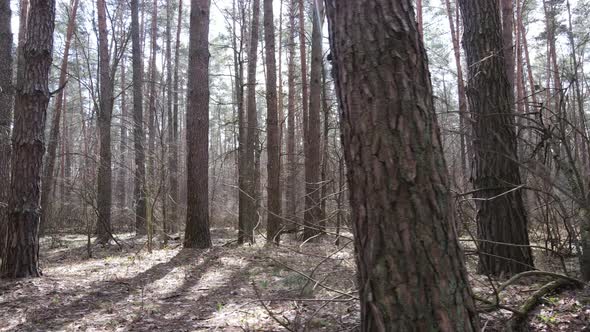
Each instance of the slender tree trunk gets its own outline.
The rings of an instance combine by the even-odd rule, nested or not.
[[[117,200],[119,209],[123,211],[127,207],[126,203],[127,199],[126,195],[127,171],[127,124],[128,120],[127,101],[127,95],[126,91],[127,87],[126,78],[126,63],[124,57],[121,66],[121,101],[120,106],[121,110],[120,129],[120,144],[119,148],[120,158],[120,162],[117,186],[116,193],[117,191]]]
[[[416,0],[416,16],[418,32],[421,40],[423,41],[424,40],[423,19],[423,0]]]
[[[518,122],[523,123],[525,114],[525,98],[523,80],[523,71],[522,42],[521,24],[522,20],[522,10],[520,0],[516,0],[516,12],[515,37],[516,41],[515,45],[516,55],[516,76],[515,80],[516,90],[516,102],[517,116]]]
[[[321,205],[320,224],[324,229],[328,221],[326,208],[328,191],[331,181],[328,180],[329,164],[329,129],[330,109],[328,105],[327,86],[327,75],[328,75],[322,59],[322,110],[323,116],[322,145],[321,180],[321,192],[320,197]]]
[[[590,165],[590,155],[587,142],[588,134],[586,123],[586,117],[584,109],[584,100],[581,87],[580,88],[579,69],[579,65],[576,50],[576,46],[572,24],[572,18],[570,4],[569,0],[566,2],[568,14],[568,37],[571,50],[571,54],[570,55],[572,63],[572,75],[574,88],[576,99],[576,103],[580,126],[580,131],[582,132],[581,147],[580,146],[581,154],[581,158],[583,162],[583,165],[587,170]]]
[[[178,214],[179,199],[178,178],[178,158],[179,130],[178,125],[179,103],[179,76],[180,46],[180,38],[182,23],[182,9],[183,5],[182,0],[179,0],[178,15],[178,23],[176,32],[175,49],[174,72],[173,103],[172,125],[173,139],[170,149],[169,173],[170,179],[169,183],[170,187],[171,210],[170,215],[171,220],[170,227],[170,232],[173,233],[177,232],[179,215]]]
[[[523,201],[522,192],[518,187],[522,184],[517,155],[517,145],[512,105],[510,97],[511,89],[506,73],[499,13],[497,2],[485,0],[459,0],[465,27],[464,43],[469,71],[469,92],[468,96],[474,120],[474,184],[477,213],[478,239],[483,241],[478,244],[480,259],[478,268],[479,272],[495,275],[509,275],[532,269],[533,259],[529,243],[526,212]],[[514,244],[523,246],[509,246]]]
[[[22,83],[16,91],[14,127],[12,135],[11,187],[6,228],[6,244],[0,270],[0,276],[7,278],[34,277],[40,276],[40,271],[38,267],[39,245],[38,231],[40,216],[40,182],[44,149],[44,133],[47,108],[50,96],[48,85],[48,78],[52,60],[55,11],[55,2],[51,0],[32,0],[30,4],[30,14],[27,21],[26,38],[22,51]]]
[[[447,13],[453,46],[454,55],[457,74],[457,80],[459,109],[460,131],[460,154],[462,175],[464,179],[469,177],[467,156],[470,149],[467,148],[470,131],[469,117],[467,107],[467,98],[465,90],[465,85],[463,77],[463,72],[461,60],[461,54],[459,38],[459,26],[455,27],[450,1],[451,0],[445,0],[446,9]]]
[[[307,240],[319,233],[323,227],[320,225],[321,217],[321,187],[320,183],[321,159],[320,145],[321,139],[320,127],[321,99],[322,54],[322,22],[323,8],[321,8],[321,2],[317,1],[312,5],[312,22],[313,22],[311,55],[310,88],[309,108],[307,130],[307,150],[305,154],[306,174],[306,198],[303,240]]]
[[[147,233],[146,224],[147,208],[146,201],[146,185],[145,162],[143,119],[143,65],[140,41],[139,15],[138,0],[131,0],[131,22],[132,56],[133,78],[133,118],[134,126],[133,131],[134,139],[135,161],[135,170],[134,174],[135,186],[134,192],[135,210],[135,227],[137,235],[144,235]]]
[[[502,26],[502,35],[504,56],[505,64],[506,76],[510,85],[512,97],[514,101],[514,72],[515,68],[514,53],[513,26],[514,26],[513,0],[501,0]]]
[[[100,151],[97,181],[97,211],[98,209],[97,240],[98,243],[108,243],[112,234],[111,225],[112,191],[112,174],[111,131],[111,127],[113,104],[113,83],[110,71],[110,62],[106,10],[106,4],[105,0],[97,0],[97,6],[99,33],[99,61],[100,91],[98,117],[98,123]]]
[[[260,0],[252,0],[252,14],[251,31],[248,54],[247,77],[247,126],[245,134],[246,142],[244,161],[243,184],[245,189],[241,193],[241,222],[239,226],[238,243],[254,243],[254,229],[258,220],[257,205],[257,201],[258,197],[256,187],[257,182],[259,182],[259,173],[256,169],[255,157],[258,140],[258,122],[256,104],[256,76],[260,13]]]
[[[61,115],[65,102],[65,87],[68,71],[69,52],[72,38],[76,23],[76,17],[78,5],[78,0],[71,0],[70,5],[71,11],[68,23],[62,63],[60,69],[59,86],[64,88],[56,95],[55,108],[53,115],[52,124],[47,145],[47,155],[45,161],[45,166],[43,172],[43,178],[41,196],[41,205],[43,208],[41,212],[41,234],[43,234],[48,224],[50,216],[52,215],[52,200],[55,200],[52,196],[52,190],[55,181],[54,176],[54,172],[58,139],[60,135],[60,127]]]
[[[190,31],[188,82],[188,104],[186,118],[188,130],[186,134],[187,138],[187,215],[184,244],[184,248],[207,248],[211,246],[209,223],[208,196],[208,164],[209,104],[209,52],[208,43],[210,4],[210,0],[191,0]]]
[[[326,0],[330,29],[330,40],[334,76],[341,109],[341,126],[345,158],[348,168],[348,177],[358,271],[361,308],[361,331],[479,331],[478,319],[454,228],[454,216],[447,172],[433,104],[433,97],[425,50],[416,27],[411,0],[394,0],[352,1]],[[353,44],[364,52],[349,52]]]
[[[11,141],[10,137],[11,131],[13,100],[14,96],[13,77],[12,35],[11,26],[11,12],[9,0],[0,0],[0,157],[0,179],[4,179],[4,183],[10,183],[10,169]],[[6,223],[7,209],[10,192],[10,185],[2,185],[0,188],[0,258],[3,254],[6,234]]]
[[[173,101],[172,92],[173,87],[172,82],[173,73],[172,72],[172,46],[171,42],[172,38],[171,26],[172,16],[172,2],[168,1],[166,5],[166,54],[165,58],[166,66],[166,98],[167,120],[167,144],[168,150],[165,158],[167,158],[167,167],[163,169],[164,173],[167,169],[168,178],[163,178],[163,183],[167,183],[167,191],[165,191],[165,197],[163,200],[163,205],[167,214],[166,218],[163,218],[164,225],[162,229],[165,241],[167,238],[167,233],[170,233],[169,224],[176,223],[177,216],[176,205],[176,200],[172,197],[172,193],[170,190],[172,181],[171,179],[172,175],[170,171],[171,166],[174,162],[172,146],[175,144],[174,137]]]
[[[292,0],[290,4],[289,15],[289,30],[288,53],[288,113],[287,118],[288,122],[287,145],[287,157],[288,173],[286,189],[286,218],[291,221],[286,226],[286,231],[291,232],[296,231],[297,227],[296,221],[297,219],[296,211],[297,207],[297,164],[295,148],[296,144],[295,139],[295,131],[296,123],[295,114],[296,110],[295,85],[295,36],[296,30],[295,21],[297,0]]]
[[[236,0],[233,0],[233,13],[234,17],[233,24],[233,34],[232,39],[234,60],[235,84],[234,88],[235,92],[235,102],[237,106],[238,120],[238,163],[237,167],[238,179],[238,244],[242,244],[244,240],[245,211],[248,198],[246,194],[247,184],[245,163],[246,155],[246,119],[244,105],[243,65],[242,55],[245,36],[245,19],[243,10],[244,5],[242,0],[239,4],[240,8],[236,10]],[[238,47],[236,22],[238,17],[242,18],[240,34],[240,42]]]
[[[153,2],[151,24],[151,35],[150,59],[149,72],[149,88],[148,111],[148,181],[150,188],[150,192],[154,191],[157,182],[156,177],[156,169],[155,158],[156,154],[155,147],[155,143],[157,135],[156,125],[156,101],[157,93],[156,89],[157,71],[156,65],[157,47],[157,36],[158,32],[157,17],[157,4],[158,0],[154,0]]]
[[[301,92],[302,114],[301,118],[302,122],[303,140],[303,154],[308,156],[308,124],[309,102],[309,83],[307,77],[307,58],[305,28],[305,16],[304,14],[305,8],[303,0],[299,0],[298,12],[299,24],[299,38],[300,58],[301,80]],[[305,183],[307,183],[307,176],[310,172],[308,169],[309,164],[304,162],[304,175]],[[304,211],[304,222],[310,219],[307,208]],[[309,206],[308,201],[309,197],[305,194],[304,203],[305,207]]]
[[[267,187],[267,242],[273,242],[278,244],[280,242],[281,212],[280,171],[280,131],[278,122],[276,69],[275,48],[275,30],[273,18],[273,13],[272,0],[264,0],[264,32],[266,63],[266,91],[267,113],[266,126],[267,124],[267,154],[268,158],[267,167],[268,180]]]

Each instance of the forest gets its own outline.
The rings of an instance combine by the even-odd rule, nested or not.
[[[590,59],[590,0],[0,0],[0,331],[446,331],[590,331],[590,127],[586,106],[590,107],[590,78],[585,75]]]

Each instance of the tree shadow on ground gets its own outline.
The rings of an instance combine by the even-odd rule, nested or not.
[[[91,287],[92,291],[88,293],[87,289],[68,290],[67,294],[76,296],[69,304],[52,303],[49,308],[38,308],[27,312],[27,322],[18,325],[15,329],[24,331],[35,330],[59,330],[69,324],[75,322],[96,311],[105,309],[128,298],[133,292],[159,280],[163,278],[174,269],[187,264],[197,256],[203,254],[203,250],[184,249],[168,261],[159,263],[133,277],[100,281],[95,283]],[[195,269],[203,271],[207,270],[214,261],[215,254],[210,259],[208,254],[203,262],[197,265]],[[30,303],[35,304],[35,297],[30,299]],[[36,298],[40,298],[48,294],[39,294]],[[57,292],[58,296],[64,294]],[[209,250],[214,252],[216,248]]]

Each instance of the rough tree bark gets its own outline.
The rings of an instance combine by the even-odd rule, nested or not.
[[[13,84],[13,65],[12,48],[11,13],[10,0],[0,0],[0,157],[0,178],[6,183],[10,183],[10,157],[11,153],[10,138],[12,118],[12,113],[14,93]],[[5,219],[10,191],[10,185],[2,185],[0,188],[0,257],[2,257],[4,246],[6,233],[5,229],[6,223]]]
[[[326,0],[326,7],[329,23],[333,71],[341,112],[341,126],[345,158],[348,168],[348,177],[361,300],[361,331],[478,331],[478,320],[454,228],[454,219],[447,171],[433,104],[433,97],[425,50],[417,30],[411,0],[366,0],[352,1]]]
[[[135,187],[134,191],[135,211],[135,227],[137,235],[144,235],[147,233],[146,224],[147,208],[146,201],[146,185],[145,162],[143,119],[143,74],[142,55],[140,41],[139,14],[139,0],[131,0],[131,22],[132,56],[133,78],[133,117],[134,125],[133,129],[135,158],[135,170],[134,175]]]
[[[59,87],[64,87],[56,96],[55,106],[49,138],[47,144],[47,155],[45,159],[45,166],[43,170],[43,176],[41,196],[41,205],[42,207],[40,225],[42,235],[43,234],[52,213],[52,200],[54,199],[51,195],[55,180],[53,175],[55,167],[57,146],[60,133],[60,122],[62,110],[64,109],[65,97],[65,86],[67,78],[69,53],[71,42],[75,27],[78,4],[78,0],[72,0],[70,4],[71,12],[69,17],[64,48],[62,63],[60,68]]]
[[[321,180],[320,176],[321,166],[321,154],[320,150],[321,134],[320,130],[321,96],[322,56],[322,23],[323,7],[321,1],[314,1],[312,4],[312,33],[310,83],[309,108],[307,123],[307,149],[305,154],[306,184],[306,198],[303,240],[307,240],[319,234],[322,228],[320,224],[321,218]]]
[[[267,154],[268,158],[267,167],[268,180],[267,187],[267,242],[280,243],[281,213],[280,172],[280,133],[278,119],[277,96],[277,82],[275,51],[275,30],[273,18],[273,13],[272,0],[264,0],[264,32],[266,63],[266,92],[267,114],[266,122],[267,128]]]
[[[529,243],[526,212],[523,203],[522,192],[518,187],[522,184],[517,155],[517,146],[512,103],[510,98],[511,88],[506,74],[500,18],[497,2],[485,0],[459,0],[465,28],[463,43],[469,68],[468,97],[472,112],[474,137],[473,145],[474,153],[474,196],[477,206],[477,220],[480,258],[478,268],[479,272],[495,275],[510,275],[531,269],[534,264],[530,247],[526,247]],[[510,244],[523,245],[525,246],[510,246]]]
[[[256,103],[256,76],[259,29],[260,13],[260,0],[252,0],[252,17],[248,55],[247,74],[247,102],[246,129],[244,134],[246,139],[244,158],[242,179],[243,183],[243,192],[240,193],[240,215],[238,235],[238,243],[241,244],[247,242],[254,243],[254,231],[258,218],[257,208],[256,204],[257,198],[256,184],[259,182],[258,175],[255,164],[255,156],[256,146],[258,142],[258,125]]]
[[[515,61],[514,54],[514,40],[513,36],[514,18],[513,0],[501,0],[502,26],[502,36],[504,56],[506,75],[511,88],[511,96],[514,100]]]
[[[98,215],[97,226],[97,243],[108,243],[111,237],[112,182],[112,172],[111,133],[111,128],[113,104],[113,81],[110,70],[110,61],[105,0],[97,0],[97,5],[99,36],[99,61],[100,91],[98,115],[97,119],[98,123],[99,139],[100,148],[97,181],[97,211]]]
[[[187,148],[187,214],[184,244],[184,248],[207,248],[211,246],[209,223],[208,194],[208,164],[209,104],[209,52],[208,43],[210,4],[210,0],[191,0],[189,49],[188,90],[187,110],[186,114],[187,128],[192,128],[186,132]]]
[[[48,77],[52,61],[55,6],[55,0],[32,0],[30,3],[26,39],[22,49],[22,81],[16,90],[14,127],[12,137],[11,181],[6,230],[6,243],[0,271],[0,276],[8,278],[31,277],[41,276],[38,264],[39,246],[38,231],[40,216],[40,182],[45,139],[44,134],[47,108],[50,96],[48,85]]]

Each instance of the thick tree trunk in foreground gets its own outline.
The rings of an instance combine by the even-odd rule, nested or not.
[[[110,71],[110,62],[107,25],[106,16],[106,5],[105,0],[97,0],[97,5],[99,36],[99,64],[100,86],[100,95],[98,115],[97,119],[98,124],[100,151],[97,180],[97,210],[98,214],[97,227],[97,243],[106,243],[110,240],[111,234],[112,184],[112,174],[111,131],[111,127],[113,104],[113,83]]]
[[[511,99],[511,87],[506,75],[500,19],[497,2],[485,0],[459,0],[465,27],[464,44],[469,71],[468,98],[472,112],[474,137],[473,145],[474,153],[474,195],[477,205],[477,215],[478,237],[482,242],[477,244],[480,253],[479,272],[495,275],[506,274],[510,275],[531,269],[533,264],[532,254],[529,247],[502,245],[488,241],[522,245],[529,245],[527,217],[522,198],[522,191],[516,188],[522,184],[518,163],[516,138]]]
[[[56,155],[58,141],[60,134],[60,125],[61,115],[65,102],[65,87],[56,95],[55,108],[53,116],[51,129],[47,146],[47,153],[43,175],[41,201],[42,210],[40,224],[41,232],[43,234],[52,213],[52,202],[55,198],[51,195],[55,180],[53,176],[55,167]],[[70,46],[75,26],[78,4],[77,0],[71,1],[71,11],[68,23],[64,49],[64,53],[60,70],[59,83],[59,87],[63,87],[66,83],[68,71],[68,63]]]
[[[146,221],[147,212],[146,197],[145,153],[144,146],[145,137],[143,127],[143,70],[141,54],[139,20],[138,4],[139,0],[131,0],[131,22],[132,56],[133,78],[133,118],[134,126],[133,131],[134,139],[135,161],[135,170],[134,174],[135,186],[134,192],[135,210],[135,227],[137,235],[143,235],[147,234]]]
[[[244,134],[246,138],[243,167],[241,176],[243,183],[243,192],[240,192],[240,215],[238,235],[238,243],[241,244],[247,242],[254,243],[254,229],[258,220],[257,205],[257,196],[256,185],[259,180],[255,164],[255,152],[258,139],[258,125],[256,103],[256,76],[259,28],[260,12],[260,0],[252,0],[252,13],[251,34],[248,54],[247,77],[247,126]]]
[[[306,240],[320,233],[323,225],[320,225],[321,215],[321,179],[320,175],[321,167],[321,157],[320,146],[321,138],[320,129],[321,89],[322,61],[323,57],[322,50],[322,28],[321,19],[322,11],[319,7],[323,7],[319,2],[318,5],[313,4],[312,25],[312,35],[310,83],[309,108],[307,131],[307,149],[305,155],[306,172],[305,176],[306,180],[305,221],[303,239]]]
[[[12,41],[10,0],[0,0],[0,157],[0,177],[6,184],[10,184],[10,155],[11,151],[10,140],[14,91],[13,86],[13,72]],[[8,201],[10,193],[10,185],[2,185],[0,188],[0,257],[2,257],[4,247],[6,232],[5,228],[6,224],[5,214],[7,210]]]
[[[184,248],[207,248],[211,246],[209,223],[208,194],[208,164],[209,104],[209,52],[208,43],[210,4],[210,0],[192,0],[191,4],[188,82],[188,104],[186,118],[188,130],[186,134],[187,144],[187,215],[184,244]]]
[[[360,287],[362,331],[478,331],[478,320],[453,225],[454,221],[448,178],[435,113],[425,51],[417,29],[411,0],[364,0],[354,1],[326,0],[326,7],[329,20],[334,79],[342,112],[341,127],[348,174]]]
[[[46,112],[50,96],[48,85],[48,77],[52,60],[55,11],[55,0],[31,0],[30,5],[30,13],[27,26],[26,42],[22,50],[23,60],[22,67],[23,83],[17,90],[14,127],[12,136],[11,185],[6,230],[6,246],[0,269],[0,275],[7,278],[30,277],[40,277],[38,265],[39,244],[38,231],[40,216],[40,181],[44,148],[44,133],[46,118]]]
[[[267,124],[267,153],[268,157],[267,170],[268,177],[267,190],[267,242],[280,243],[281,211],[280,174],[280,133],[278,119],[276,70],[275,47],[275,32],[273,16],[272,0],[264,0],[264,29],[266,64],[266,91],[267,113],[266,126]]]

